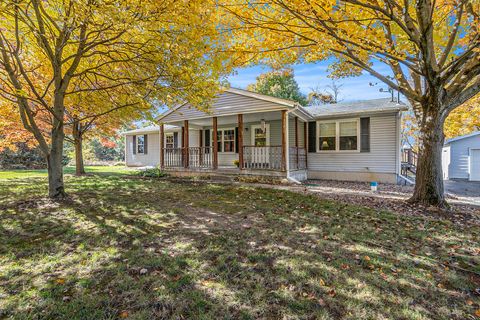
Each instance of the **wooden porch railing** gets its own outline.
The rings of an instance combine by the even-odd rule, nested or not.
[[[188,147],[188,153],[189,159],[188,164],[189,168],[213,168],[213,147]],[[185,166],[185,162],[186,148],[163,148],[164,156],[164,168],[177,168]]]
[[[282,159],[282,146],[243,146],[244,168],[247,169],[275,170],[282,170],[283,166]]]
[[[213,147],[189,147],[189,152],[188,150],[189,158],[189,167],[192,168],[213,168]]]
[[[407,148],[402,150],[401,173],[403,176],[409,177],[413,175],[412,179],[416,174],[416,170],[418,159],[418,154],[410,148]]]
[[[402,150],[402,162],[410,164],[416,167],[417,166],[418,156],[416,152],[411,149],[407,148]]]
[[[306,169],[307,159],[306,149],[302,147],[290,147],[289,150],[289,166],[290,170],[302,170]]]
[[[165,148],[163,149],[164,155],[164,167],[170,168],[177,167],[182,167],[184,166],[183,157],[184,153],[184,149],[182,148]]]

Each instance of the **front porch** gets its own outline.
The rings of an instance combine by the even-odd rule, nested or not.
[[[307,155],[306,151],[307,137],[307,125],[305,120],[287,110],[278,110],[270,112],[262,112],[195,119],[186,119],[182,121],[172,121],[167,123],[178,128],[177,133],[165,132],[164,123],[160,123],[160,166],[165,170],[181,173],[191,172],[242,175],[266,175],[280,177],[287,177],[290,171],[304,171],[307,167]]]

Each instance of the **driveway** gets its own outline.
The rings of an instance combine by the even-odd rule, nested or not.
[[[453,197],[454,197],[463,202],[472,204],[480,206],[480,181],[455,180],[448,180],[444,182],[445,192]]]

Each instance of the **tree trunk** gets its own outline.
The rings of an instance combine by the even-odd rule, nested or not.
[[[84,168],[83,153],[82,148],[83,150],[83,141],[82,130],[80,122],[76,120],[74,120],[72,133],[74,141],[75,153],[75,159],[76,175],[78,176],[82,175],[86,173]]]
[[[444,191],[441,156],[444,142],[444,134],[443,130],[444,118],[439,115],[439,107],[431,105],[423,107],[424,113],[420,126],[419,149],[419,156],[416,171],[416,182],[414,192],[410,201],[416,203],[441,207],[447,206],[444,196]]]
[[[75,158],[76,174],[77,176],[82,175],[86,173],[85,170],[84,165],[82,148],[83,146],[83,139],[81,136],[77,139],[75,139]]]
[[[50,152],[47,156],[48,174],[49,197],[53,199],[63,199],[67,197],[64,189],[63,170],[63,147],[64,139],[63,124],[57,125],[59,126],[54,126],[52,130],[51,141],[51,148]]]

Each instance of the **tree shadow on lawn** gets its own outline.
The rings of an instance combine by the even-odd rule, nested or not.
[[[402,217],[281,191],[192,183],[179,184],[160,180],[133,181],[120,178],[85,177],[74,181],[70,191],[74,201],[56,206],[41,206],[18,210],[9,201],[9,208],[1,213],[1,279],[3,316],[19,319],[41,318],[50,319],[110,319],[125,316],[137,319],[163,318],[244,319],[310,318],[331,319],[383,318],[424,319],[463,319],[472,314],[475,307],[466,304],[467,298],[479,302],[469,294],[477,284],[467,275],[452,269],[446,270],[442,263],[451,258],[452,248],[466,257],[469,250],[479,249],[474,241],[479,229],[459,230],[447,223]]]

